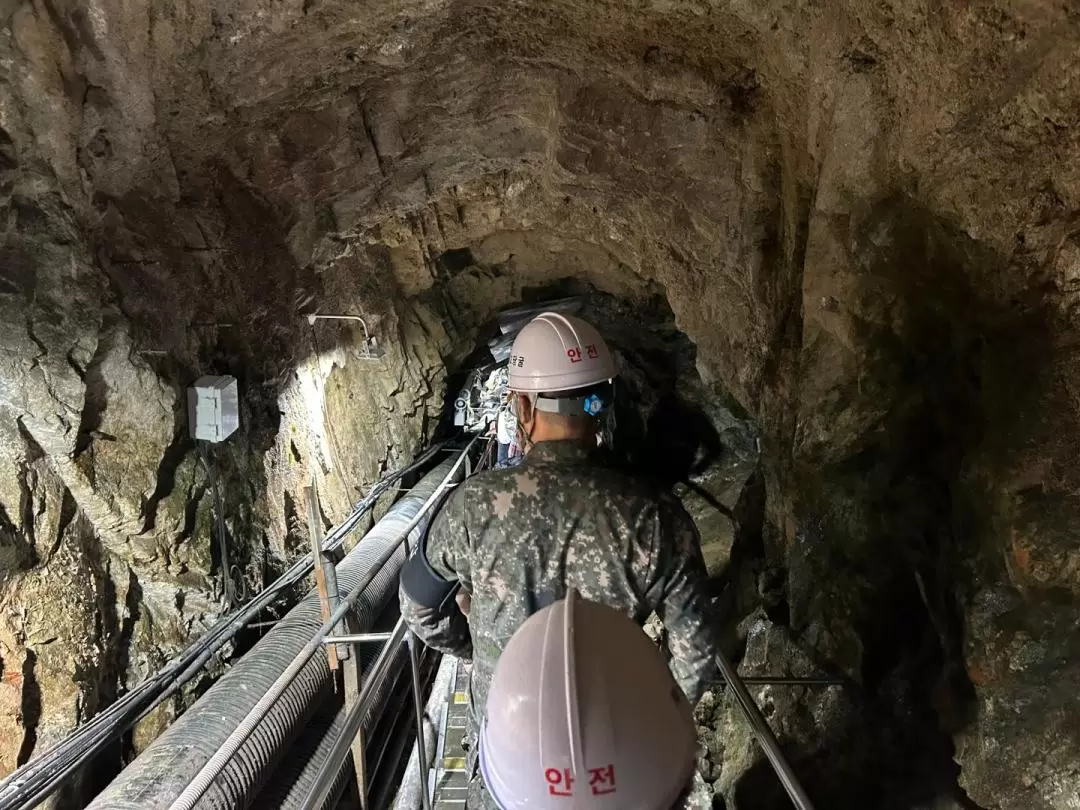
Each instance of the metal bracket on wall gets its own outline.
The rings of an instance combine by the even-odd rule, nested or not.
[[[362,317],[355,315],[309,314],[305,317],[312,328],[317,320],[347,320],[359,322],[364,330],[363,350],[360,356],[364,359],[377,359],[383,356],[384,351],[378,344],[376,338],[370,335],[367,325]]]

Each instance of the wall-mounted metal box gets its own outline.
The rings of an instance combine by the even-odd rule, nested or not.
[[[211,442],[220,442],[236,431],[239,425],[239,408],[237,382],[235,378],[228,375],[216,376],[208,375],[198,379],[188,391],[188,408],[189,430],[192,438]]]

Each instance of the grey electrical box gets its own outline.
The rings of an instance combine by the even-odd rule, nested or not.
[[[208,375],[198,379],[188,391],[188,409],[189,431],[192,438],[211,442],[220,442],[236,431],[239,425],[238,389],[236,379],[229,375],[214,376]]]

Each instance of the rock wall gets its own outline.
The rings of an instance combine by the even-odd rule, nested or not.
[[[302,540],[299,487],[316,473],[332,520],[379,469],[409,454],[433,424],[445,365],[461,361],[492,310],[570,277],[641,308],[659,294],[694,345],[704,400],[751,416],[761,427],[765,530],[738,553],[754,559],[736,604],[757,598],[776,633],[794,638],[811,661],[848,674],[858,701],[912,709],[889,726],[899,735],[928,725],[954,741],[964,802],[1007,810],[1060,810],[1075,801],[1078,582],[1075,357],[1079,19],[1070,5],[1013,0],[848,2],[511,2],[404,0],[361,6],[341,0],[139,3],[37,0],[0,4],[0,191],[3,201],[0,547],[6,569],[0,706],[19,740],[2,754],[5,769],[34,749],[25,728],[67,727],[135,673],[120,651],[148,666],[214,613],[209,473],[184,437],[183,387],[204,371],[237,373],[244,391],[243,434],[208,460],[224,487],[236,554],[252,587]],[[85,650],[88,685],[75,684],[17,608],[64,587],[64,554],[92,600],[116,606]],[[355,329],[303,320],[312,310],[361,312],[389,350],[381,366],[360,360]],[[754,767],[750,748],[715,780],[731,807],[767,806],[739,783]],[[791,734],[793,750],[813,770],[821,745]],[[934,792],[950,747],[932,748]],[[72,606],[72,628],[88,618]]]
[[[160,666],[226,609],[224,576],[239,598],[261,587],[308,546],[303,488],[316,480],[327,526],[340,519],[382,471],[405,462],[426,440],[443,403],[441,344],[416,328],[417,309],[384,297],[345,272],[325,282],[296,266],[266,202],[223,167],[209,166],[198,176],[205,189],[180,183],[157,123],[144,59],[153,46],[131,34],[131,19],[124,10],[32,5],[3,9],[5,72],[0,80],[0,208],[4,225],[0,258],[0,735],[0,773],[9,773]],[[241,430],[223,445],[202,448],[188,438],[185,388],[205,373],[233,373],[241,382]],[[317,295],[324,311],[363,312],[387,351],[378,360],[365,361],[358,331],[304,320]],[[56,806],[83,806],[82,796],[101,787],[131,752],[122,747],[54,798]],[[181,699],[157,712],[133,736],[137,750],[181,707]],[[230,559],[224,572],[215,532],[215,488],[222,498]]]

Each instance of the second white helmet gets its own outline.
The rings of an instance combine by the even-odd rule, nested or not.
[[[593,326],[580,318],[555,312],[546,312],[539,315],[523,328],[514,341],[509,362],[508,389],[522,393],[559,393],[584,388],[609,381],[616,375],[614,359],[604,340]]]
[[[659,651],[633,620],[613,608],[583,599],[572,590],[566,598],[534,614],[515,633],[500,656],[493,676],[479,750],[482,773],[487,790],[503,810],[581,810],[588,808],[619,810],[669,810],[689,785],[695,763],[696,734],[690,705],[670,673]]]

